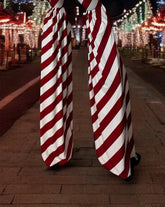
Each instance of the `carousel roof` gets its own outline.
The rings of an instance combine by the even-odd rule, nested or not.
[[[15,14],[11,11],[7,9],[3,9],[1,6],[0,11],[0,22],[1,24],[5,23],[9,23],[11,21],[16,21]]]
[[[152,17],[142,24],[142,28],[146,30],[149,30],[162,31],[162,30],[165,26],[165,6],[163,7],[159,10],[160,11],[156,13],[156,15]]]

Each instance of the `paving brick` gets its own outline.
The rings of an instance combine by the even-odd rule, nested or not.
[[[163,207],[165,206],[155,205],[157,206],[153,205],[155,206],[147,205],[133,205],[135,206],[129,205],[115,205],[100,204],[98,205],[94,204],[95,205],[88,204],[90,205],[86,204],[85,205],[81,204],[75,204],[77,205],[72,204],[74,205],[70,204],[72,205],[66,204],[68,205],[62,204],[24,204],[18,205],[20,204],[16,205],[16,204],[14,205],[0,205],[0,207],[12,207],[10,206],[15,207]]]
[[[113,204],[115,205],[111,204],[109,205],[80,205],[80,207],[151,207],[151,205],[138,205],[132,204],[134,205],[125,204],[127,205],[123,204],[118,204],[120,205],[116,204]]]
[[[48,175],[50,176],[19,176],[15,177],[11,176],[12,177],[4,177],[3,180],[0,180],[0,184],[19,184],[52,184],[56,185],[63,184],[86,184],[87,182],[85,178],[86,177],[80,176],[54,176]]]
[[[52,193],[56,194],[60,193],[61,185],[41,185],[43,186],[31,184],[27,185],[28,184],[22,185],[18,184],[16,185],[8,185],[5,189],[4,195],[5,194],[50,194],[48,193],[52,194]]]
[[[96,152],[93,146],[92,148],[89,147],[82,147],[81,145],[81,148],[75,148],[73,154],[73,160],[74,158],[79,159],[87,159],[96,158]]]
[[[70,159],[70,163],[69,161],[70,165],[75,166],[81,166],[84,167],[82,166],[87,167],[92,166],[92,158],[91,160],[89,159],[84,160],[86,159],[72,159],[71,161]]]
[[[19,175],[23,175],[26,176],[31,175],[46,176],[50,175],[71,176],[76,173],[77,176],[85,175],[90,176],[103,176],[108,175],[108,171],[101,167],[81,167],[73,166],[70,164],[69,164],[65,166],[61,166],[58,168],[50,169],[46,167],[34,167],[28,168],[30,167],[24,167],[21,171]]]
[[[95,167],[101,167],[101,165],[99,161],[97,160],[99,159],[92,159],[92,166]]]
[[[163,158],[165,157],[165,146],[162,147],[158,149],[157,150],[158,153],[162,162],[164,161],[165,162]]]
[[[109,197],[105,195],[100,194],[99,196],[89,195],[88,194],[84,195],[63,195],[56,194],[42,195],[36,195],[32,194],[34,195],[16,195],[13,203],[16,204],[50,204],[54,203],[57,204],[88,204],[86,205],[93,204],[109,204]]]
[[[5,176],[9,177],[15,175],[13,176],[17,176],[21,169],[20,167],[3,167],[1,168],[0,169],[0,177],[4,177]]]
[[[110,195],[111,204],[116,204],[120,205],[118,204],[123,205],[124,203],[124,205],[128,204],[129,205],[139,204],[139,201],[137,196],[136,195],[132,195],[127,194],[123,195]]]
[[[153,207],[164,207],[164,204],[152,204],[154,205],[150,205]]]
[[[74,146],[77,147],[85,147],[83,148],[88,147],[93,147],[93,141],[91,138],[89,141],[89,138],[84,138],[78,139],[80,138],[75,138],[74,142]],[[88,158],[89,160],[89,157]]]
[[[151,194],[149,195],[143,195],[139,196],[140,202],[140,204],[161,204],[162,205],[163,204],[164,206],[165,202],[165,194]]]
[[[140,165],[134,169],[134,176],[131,182],[138,184],[140,183],[143,184],[152,184],[153,182],[152,183],[152,178],[148,169],[147,170],[143,170],[144,168]]]
[[[10,204],[12,201],[14,197],[14,195],[0,195],[0,204]]]
[[[124,183],[126,182],[121,180],[123,179],[118,178],[118,177],[111,174],[112,175],[104,176],[76,176],[78,175],[67,176],[55,175],[57,176],[52,175],[44,176],[24,176],[10,177],[6,177],[2,180],[0,180],[0,184],[32,184],[30,183],[37,184],[52,184],[56,185],[63,184],[94,184],[92,185],[99,184],[103,184],[107,185],[115,183],[120,183],[124,182]]]
[[[119,185],[63,185],[61,193],[68,194],[100,194],[100,192],[107,194],[147,194],[157,194],[164,193],[164,189],[162,186],[155,184],[140,184],[142,185],[136,184],[123,184]]]
[[[42,169],[43,169],[43,166],[46,167],[46,163],[45,165],[41,156],[40,145],[39,147],[38,141],[36,144],[35,142],[31,149],[31,152],[29,153],[25,163],[24,162],[24,166],[29,166],[27,167],[31,166],[34,167],[32,166],[37,166]]]
[[[0,185],[5,185],[13,183],[16,183],[20,180],[18,180],[18,175],[17,177],[15,176],[16,177],[12,176],[8,177],[9,176],[4,176],[3,179],[0,179]]]
[[[165,178],[164,180],[165,176],[165,172],[152,172],[150,173],[152,178],[154,184],[155,183],[162,184],[162,185],[165,184]]]
[[[0,185],[0,194],[4,191],[5,187],[5,185]]]
[[[24,163],[28,156],[28,153],[13,152],[9,152],[7,149],[8,144],[7,143],[6,149],[5,151],[1,151],[0,156],[0,164],[1,168],[5,167],[9,167],[9,168],[13,166],[14,167],[20,167],[20,165],[22,165]]]
[[[67,204],[68,205],[58,204],[17,204],[19,205],[16,204],[14,205],[0,205],[0,207],[80,207],[80,205],[73,205],[75,204],[71,205]],[[101,207],[100,205],[99,207]]]
[[[150,108],[156,116],[160,122],[160,123],[165,125],[165,105],[163,103],[159,102],[152,102],[148,103],[148,104]],[[159,111],[158,109],[159,107]]]

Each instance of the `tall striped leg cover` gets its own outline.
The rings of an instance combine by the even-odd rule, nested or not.
[[[131,112],[128,81],[126,72],[117,50],[112,29],[111,24],[105,9],[100,0],[78,0],[87,10],[87,22],[89,50],[88,57],[89,92],[91,109],[92,123],[93,127],[96,151],[98,159],[104,167],[114,174],[124,179],[128,178],[131,174],[130,158],[135,156],[135,150],[132,129]]]
[[[73,109],[72,102],[72,62],[71,39],[71,25],[67,22],[65,10],[62,6],[63,6],[63,0],[52,0],[51,3],[52,8],[48,12],[45,18],[44,23],[42,35],[42,44],[41,67],[41,76],[40,99],[40,140],[42,157],[45,162],[48,166],[52,166],[56,164],[63,165],[71,158],[72,154],[73,119],[72,114]]]

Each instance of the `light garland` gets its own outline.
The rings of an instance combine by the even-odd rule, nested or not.
[[[36,2],[35,0],[33,4],[34,6],[33,13],[29,18],[28,16],[29,21],[36,25],[39,25],[41,29],[43,22],[46,12],[50,9],[50,5],[48,1],[46,0],[36,0]]]
[[[140,1],[137,5],[136,3],[135,7],[125,12],[122,18],[116,21],[116,23],[119,27],[121,29],[128,31],[134,30],[138,27],[149,18],[152,16],[152,12],[150,2],[145,0],[142,0],[144,1]],[[130,27],[131,24],[131,29]]]
[[[144,25],[146,21],[152,17],[152,11],[150,3],[148,0],[143,0],[136,4],[135,7],[128,11],[125,11],[124,16],[120,19],[115,22],[115,25],[117,36],[118,41],[121,42],[122,47],[143,47],[148,43],[149,37],[149,32],[146,30],[142,30],[141,26],[143,23]],[[144,26],[147,28],[147,25]]]
[[[163,23],[156,22],[152,22],[152,26],[153,25],[157,27],[165,27],[165,22]]]

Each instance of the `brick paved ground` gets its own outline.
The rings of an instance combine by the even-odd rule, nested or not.
[[[74,73],[74,135],[75,145],[73,158],[65,167],[51,169],[47,168],[43,162],[40,155],[39,138],[39,103],[37,103],[23,116],[17,121],[10,130],[0,138],[0,206],[7,207],[11,206],[26,207],[109,207],[165,207],[165,132],[165,123],[164,98],[149,85],[144,82],[132,72],[133,71],[128,69],[131,88],[135,141],[136,139],[136,149],[142,156],[141,164],[136,169],[134,179],[128,183],[113,175],[101,167],[96,158],[93,141],[89,111],[89,106],[87,80],[87,62],[86,57],[87,55],[85,50],[74,51],[74,59],[73,63]]]

